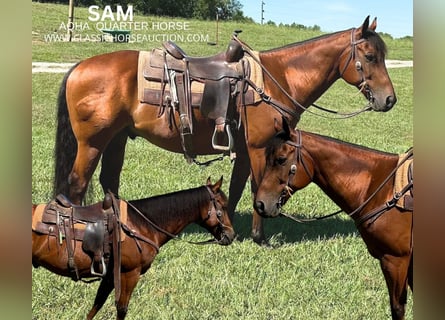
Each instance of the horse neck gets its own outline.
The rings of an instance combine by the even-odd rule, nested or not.
[[[313,182],[317,184],[341,209],[348,213],[351,212],[362,204],[369,198],[372,193],[376,191],[384,180],[392,171],[396,167],[398,159],[398,155],[379,151],[341,141],[331,138],[310,133],[302,133],[302,143],[303,147],[309,154],[314,166],[314,171]],[[392,190],[392,184],[385,184],[385,187],[369,202],[369,206],[373,206],[375,202],[387,201],[386,197]]]
[[[170,234],[177,235],[187,226],[192,223],[199,221],[201,218],[201,210],[208,209],[209,203],[209,198],[205,187],[190,189],[139,200],[130,201],[130,204],[137,208],[146,218],[159,228],[153,227],[147,220],[143,218],[137,213],[132,214],[133,222],[137,225],[145,226],[141,232],[146,236],[156,233],[161,245],[171,239],[169,235],[159,230],[160,229],[166,231]]]
[[[260,55],[261,62],[272,75],[289,94],[303,106],[307,107],[319,98],[340,76],[339,66],[340,58],[345,49],[350,46],[351,30],[346,30],[339,32],[327,35],[279,48],[261,52]],[[275,84],[265,75],[265,84],[266,92],[279,94]]]

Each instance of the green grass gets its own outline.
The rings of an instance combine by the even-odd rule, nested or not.
[[[141,278],[130,301],[128,319],[328,319],[390,319],[390,314],[386,286],[377,261],[370,257],[363,242],[350,219],[344,215],[313,223],[299,224],[280,218],[265,221],[266,234],[274,248],[268,249],[256,245],[250,238],[252,199],[247,185],[236,211],[235,228],[239,236],[231,246],[195,246],[183,241],[171,241],[161,249],[150,270]],[[299,128],[333,136],[348,141],[391,152],[403,152],[413,144],[413,70],[409,68],[388,70],[399,99],[393,110],[383,114],[371,112],[346,120],[325,119],[306,113],[302,117]],[[129,200],[202,185],[209,175],[214,179],[224,176],[224,190],[228,190],[232,166],[227,158],[205,169],[186,164],[183,156],[162,150],[139,138],[128,143],[121,181],[121,196]],[[62,74],[32,74],[32,202],[37,203],[47,202],[51,197],[55,124],[55,105]],[[71,281],[41,269],[32,269],[32,319],[83,319],[92,304],[98,283],[88,285]],[[33,35],[33,61],[74,61],[93,54],[133,46],[137,44],[45,44]],[[314,185],[310,185],[287,203],[284,209],[290,213],[306,216],[331,212],[338,208]],[[243,25],[243,39],[258,49],[264,49],[312,36],[308,33],[290,32],[271,27],[264,34],[258,25]],[[365,104],[365,99],[357,94],[356,90],[339,80],[318,102],[322,106],[343,111],[357,110]],[[33,15],[33,31],[42,33],[52,29],[51,21],[58,21],[65,13],[66,6],[32,3]],[[194,225],[186,229],[180,238],[188,240],[205,240],[209,235]],[[108,300],[96,319],[115,318],[114,296],[110,295]],[[188,50],[197,54],[209,50],[221,51],[225,43],[216,48],[201,44],[183,44]],[[406,46],[399,51],[396,46],[399,42],[387,42],[390,52],[399,52],[401,58],[410,49]],[[227,39],[235,27],[234,23],[222,23],[223,39]],[[93,182],[95,201],[102,198],[96,172]],[[413,301],[410,293],[406,319],[413,319]],[[192,21],[204,29],[213,30],[212,22]],[[81,9],[76,8],[76,16],[84,14]],[[382,31],[384,23],[379,21]]]

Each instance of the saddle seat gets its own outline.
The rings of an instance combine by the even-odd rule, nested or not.
[[[167,53],[167,65],[173,69],[183,72],[189,67],[190,76],[206,80],[212,80],[217,81],[223,78],[241,78],[242,74],[237,69],[235,63],[242,59],[243,55],[243,49],[239,43],[232,39],[226,52],[222,52],[212,56],[204,57],[192,57],[187,55],[178,45],[171,41],[167,41],[162,44]],[[177,61],[168,58],[171,57]]]
[[[112,212],[112,201],[111,197],[108,192],[105,197],[103,202],[99,202],[91,205],[85,206],[81,206],[73,204],[65,195],[61,194],[56,196],[56,201],[61,207],[71,211],[72,219],[75,221],[93,222],[92,223],[103,220],[106,214]]]

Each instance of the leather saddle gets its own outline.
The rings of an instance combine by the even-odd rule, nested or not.
[[[107,273],[107,267],[112,249],[116,252],[113,252],[116,267],[118,262],[120,264],[120,252],[116,251],[119,247],[120,236],[119,219],[119,206],[116,205],[116,200],[112,194],[106,193],[104,201],[88,206],[78,206],[71,203],[65,196],[60,194],[55,199],[48,203],[43,213],[41,223],[37,224],[36,231],[51,236],[55,236],[61,245],[65,238],[68,255],[68,266],[73,273],[72,280],[78,280],[80,279],[76,265],[74,261],[74,254],[73,241],[77,240],[82,242],[82,249],[92,260],[90,271],[92,275],[102,277]]]
[[[179,112],[181,137],[184,154],[189,161],[197,156],[193,150],[191,139],[193,133],[192,106],[198,106],[202,115],[215,121],[215,128],[212,138],[212,145],[214,149],[226,152],[232,152],[234,146],[231,131],[231,123],[235,119],[234,110],[229,110],[229,106],[234,106],[237,93],[244,89],[241,81],[245,76],[246,63],[243,63],[244,51],[241,43],[236,39],[237,33],[236,31],[228,46],[226,51],[209,57],[192,57],[188,55],[176,44],[170,41],[163,43],[163,50],[153,49],[148,68],[144,68],[144,78],[150,81],[162,82],[161,103],[165,102]],[[191,91],[193,81],[202,83],[204,87],[202,93],[197,94]],[[219,143],[221,136],[225,136],[224,143]],[[164,90],[165,84],[169,85],[169,91]]]

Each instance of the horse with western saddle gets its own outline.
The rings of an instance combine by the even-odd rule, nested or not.
[[[227,210],[228,199],[221,188],[223,177],[212,185],[209,177],[205,185],[142,199],[128,201],[116,198],[112,193],[107,193],[103,201],[87,206],[80,206],[73,204],[61,194],[47,204],[32,204],[32,266],[37,267],[41,266],[56,274],[87,282],[101,280],[94,303],[86,319],[92,319],[102,307],[110,293],[114,288],[117,313],[117,319],[124,319],[127,313],[130,297],[140,278],[150,267],[162,245],[173,239],[189,224],[195,223],[206,229],[215,238],[202,242],[190,242],[194,244],[210,244],[229,245],[236,237]]]

